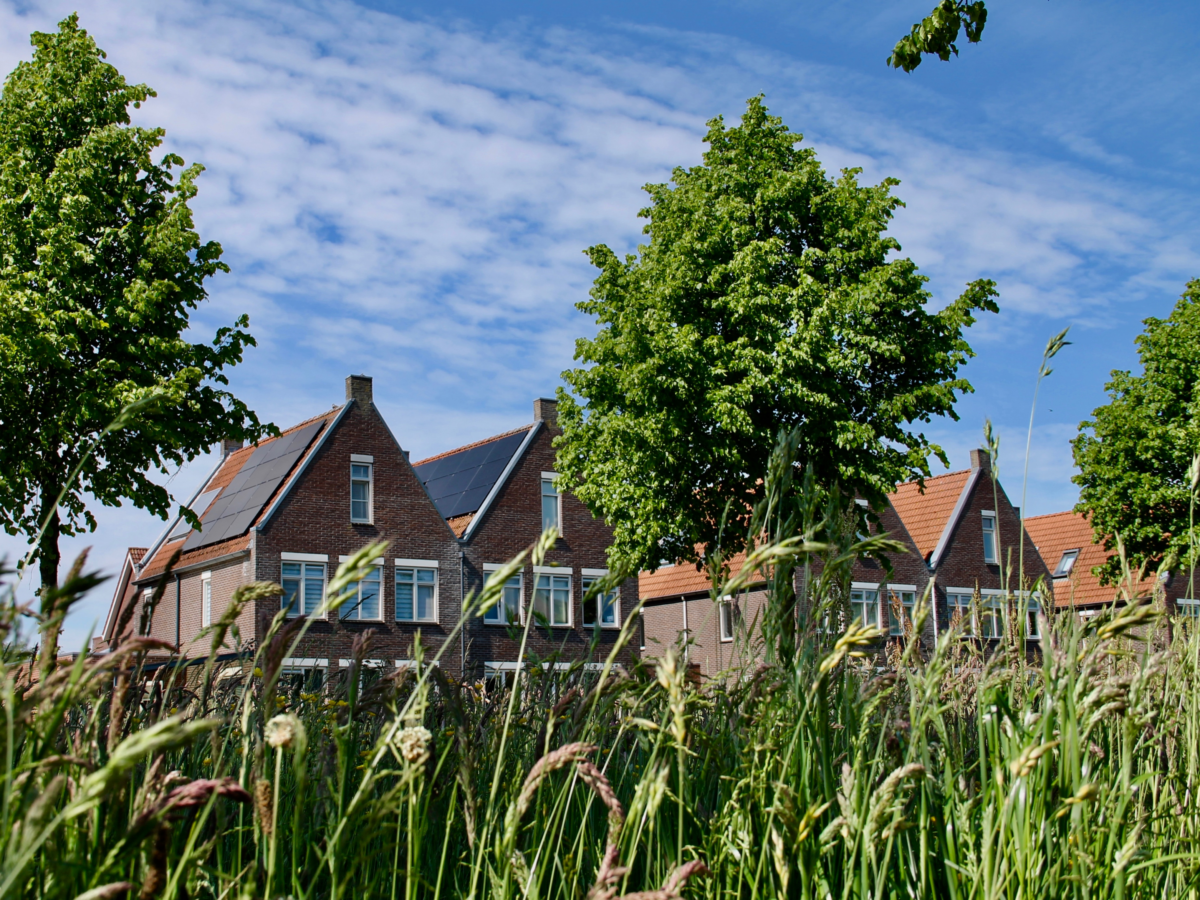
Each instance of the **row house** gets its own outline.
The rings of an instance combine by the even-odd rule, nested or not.
[[[222,458],[187,507],[201,520],[199,530],[179,518],[149,550],[129,549],[97,650],[113,644],[119,628],[141,629],[195,657],[209,652],[204,629],[223,615],[236,589],[255,580],[280,584],[283,596],[260,600],[244,609],[237,623],[242,643],[254,647],[281,608],[291,617],[313,616],[339,563],[371,542],[388,541],[388,551],[341,610],[313,622],[286,668],[297,673],[328,672],[349,666],[354,641],[370,629],[369,665],[389,668],[410,663],[417,633],[428,656],[440,652],[443,670],[467,678],[519,667],[520,628],[534,610],[546,620],[530,628],[527,656],[603,660],[620,632],[623,613],[637,605],[637,579],[584,603],[593,582],[607,574],[605,559],[612,533],[571,494],[556,491],[552,440],[559,433],[554,400],[535,400],[532,424],[413,464],[374,404],[370,377],[350,376],[344,403],[250,447],[224,446]],[[541,566],[528,565],[505,585],[503,602],[483,618],[467,622],[451,645],[445,646],[460,618],[464,596],[480,588],[492,572],[534,542],[546,526],[559,528],[560,539]],[[138,611],[157,589],[162,595],[149,622],[141,623]]]
[[[1131,593],[1135,596],[1162,594],[1169,615],[1200,621],[1200,602],[1196,599],[1190,571],[1166,573],[1160,579],[1157,573],[1147,573],[1133,585],[1103,585],[1095,570],[1108,562],[1110,554],[1097,539],[1091,524],[1085,516],[1073,511],[1026,518],[1026,528],[1050,570],[1055,606],[1059,611],[1072,611],[1088,616]]]
[[[929,647],[952,623],[961,622],[967,634],[983,640],[996,640],[1004,635],[1005,622],[1020,612],[1027,641],[1037,642],[1038,599],[1029,588],[1048,571],[1028,534],[1022,532],[1019,512],[993,477],[987,452],[978,449],[971,452],[971,468],[897,486],[883,510],[876,510],[879,531],[907,546],[908,553],[890,555],[891,572],[873,559],[858,560],[852,570],[847,614],[884,631],[890,641],[912,636],[912,608],[929,591],[934,608],[919,639]],[[687,564],[641,574],[639,592],[644,604],[644,650],[653,656],[684,632],[690,640],[689,659],[708,675],[759,656],[756,634],[766,600],[765,585],[753,585],[740,596],[713,599],[708,577]],[[1024,588],[1018,585],[1022,541],[1024,546]],[[1020,611],[1006,607],[1009,596],[1019,597]],[[803,577],[797,575],[797,593],[804,596]],[[732,569],[738,572],[743,556],[733,558]]]

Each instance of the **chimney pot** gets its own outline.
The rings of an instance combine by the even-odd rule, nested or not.
[[[242,448],[243,444],[242,440],[223,439],[220,444],[220,451],[223,458]]]
[[[553,399],[543,398],[539,398],[534,401],[533,408],[535,421],[540,420],[544,421],[550,427],[557,427],[557,401]]]
[[[346,401],[354,400],[364,405],[371,404],[373,399],[372,382],[372,377],[364,375],[351,375],[346,378]]]
[[[987,450],[981,449],[974,449],[970,451],[971,468],[989,470],[991,466],[990,455]]]

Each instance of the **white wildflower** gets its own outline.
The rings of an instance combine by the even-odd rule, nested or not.
[[[417,764],[422,763],[428,758],[429,752],[428,747],[432,736],[430,731],[424,727],[419,725],[406,727],[397,734],[396,742],[402,757],[410,763]]]
[[[297,717],[290,713],[284,713],[276,716],[269,721],[264,730],[264,735],[267,742],[272,748],[289,748],[296,742],[298,737],[302,737],[303,725]]]

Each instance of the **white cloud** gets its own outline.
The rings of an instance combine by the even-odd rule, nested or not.
[[[344,2],[289,4],[273,1],[193,3],[128,0],[90,4],[80,19],[128,79],[147,82],[159,92],[137,118],[167,128],[167,147],[207,166],[194,207],[202,236],[221,241],[234,272],[212,282],[212,302],[194,320],[201,335],[248,310],[261,345],[233,375],[234,389],[266,417],[286,426],[340,399],[340,380],[351,371],[375,374],[377,396],[398,438],[419,457],[529,419],[529,400],[552,391],[572,355],[574,338],[592,327],[574,308],[593,278],[582,249],[600,241],[626,252],[641,239],[642,183],[667,180],[672,166],[698,163],[705,120],[719,110],[736,117],[744,98],[768,88],[768,104],[815,144],[827,166],[863,165],[868,180],[898,175],[905,202],[894,231],[928,275],[940,303],[980,275],[998,278],[1009,315],[982,328],[984,339],[1004,339],[1036,316],[1101,316],[1108,305],[1169,284],[1197,262],[1195,230],[1169,239],[1121,185],[1101,183],[1063,164],[997,149],[982,138],[935,123],[912,123],[888,112],[889,97],[918,94],[909,83],[876,81],[826,66],[805,64],[725,37],[616,26],[602,37],[561,29],[512,28],[490,33],[385,15]],[[28,54],[27,33],[52,28],[74,5],[55,1],[0,5],[0,66],[6,71]],[[135,513],[102,511],[95,562],[115,570],[123,545],[149,542],[158,526]],[[74,627],[100,612],[105,599],[88,601]]]

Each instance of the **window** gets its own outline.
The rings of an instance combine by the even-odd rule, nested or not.
[[[1018,598],[1018,602],[1025,611],[1025,618],[1026,628],[1025,637],[1031,639],[1040,639],[1040,630],[1038,624],[1038,615],[1040,611],[1040,603],[1036,596]]]
[[[325,563],[283,561],[281,568],[281,585],[283,589],[282,605],[288,612],[288,617],[310,616],[316,612],[322,600],[325,580]]]
[[[523,576],[520,572],[507,579],[499,601],[484,614],[483,621],[488,624],[504,624],[517,623],[519,619],[523,589]],[[490,579],[491,573],[486,576]]]
[[[571,623],[571,575],[546,574],[536,574],[536,586],[533,598],[533,609],[536,614],[542,616],[553,626],[569,627]]]
[[[1078,557],[1080,551],[1076,549],[1064,551],[1053,574],[1053,578],[1057,578],[1069,576]]]
[[[382,618],[381,609],[382,567],[384,561],[380,559],[375,561],[376,568],[358,582],[357,587],[357,598],[345,601],[340,610],[340,620],[370,620],[377,621]]]
[[[725,597],[718,602],[720,642],[732,642],[734,638],[734,631],[736,611],[731,598]]]
[[[325,674],[330,660],[323,658],[284,658],[281,665],[278,684],[281,689],[293,691],[318,692],[324,684]]]
[[[1003,637],[1004,631],[1004,601],[1002,595],[988,593],[982,596],[979,611],[979,629],[982,637],[995,639]]]
[[[596,595],[589,599],[588,594],[607,573],[600,570],[591,571],[584,570],[582,585],[584,595],[583,622],[584,627],[593,627],[598,623],[603,627],[618,627],[620,623],[619,618],[619,592],[616,588],[605,592],[597,591]]]
[[[915,586],[890,586],[888,591],[889,603],[889,631],[892,636],[902,636],[911,631],[913,627],[913,620],[912,615],[915,604]]]
[[[438,570],[429,566],[401,565],[403,563],[416,561],[397,560],[395,575],[396,621],[436,621],[437,617],[436,605],[438,581],[437,576]]]
[[[982,517],[982,528],[984,559],[985,563],[996,564],[998,560],[996,533],[996,518],[995,513],[985,512]]]
[[[972,603],[973,593],[965,591],[947,592],[947,604],[951,625],[961,620],[964,624],[964,633],[971,636],[974,632],[971,607]]]
[[[211,572],[204,572],[201,576],[201,623],[202,627],[207,627],[211,625],[212,617],[212,602],[211,579]]]
[[[879,626],[879,593],[876,585],[852,585],[850,597],[850,615],[851,621],[859,620],[864,627]]]
[[[554,485],[555,473],[543,472],[541,480],[542,526],[543,531],[553,528],[562,534],[561,519],[561,497]]]
[[[373,465],[372,458],[368,457],[352,456],[351,467],[351,521],[358,523],[370,523],[372,510],[372,495]]]
[[[1200,626],[1200,600],[1192,598],[1181,598],[1176,601],[1176,614],[1183,618],[1188,625],[1193,627]]]

